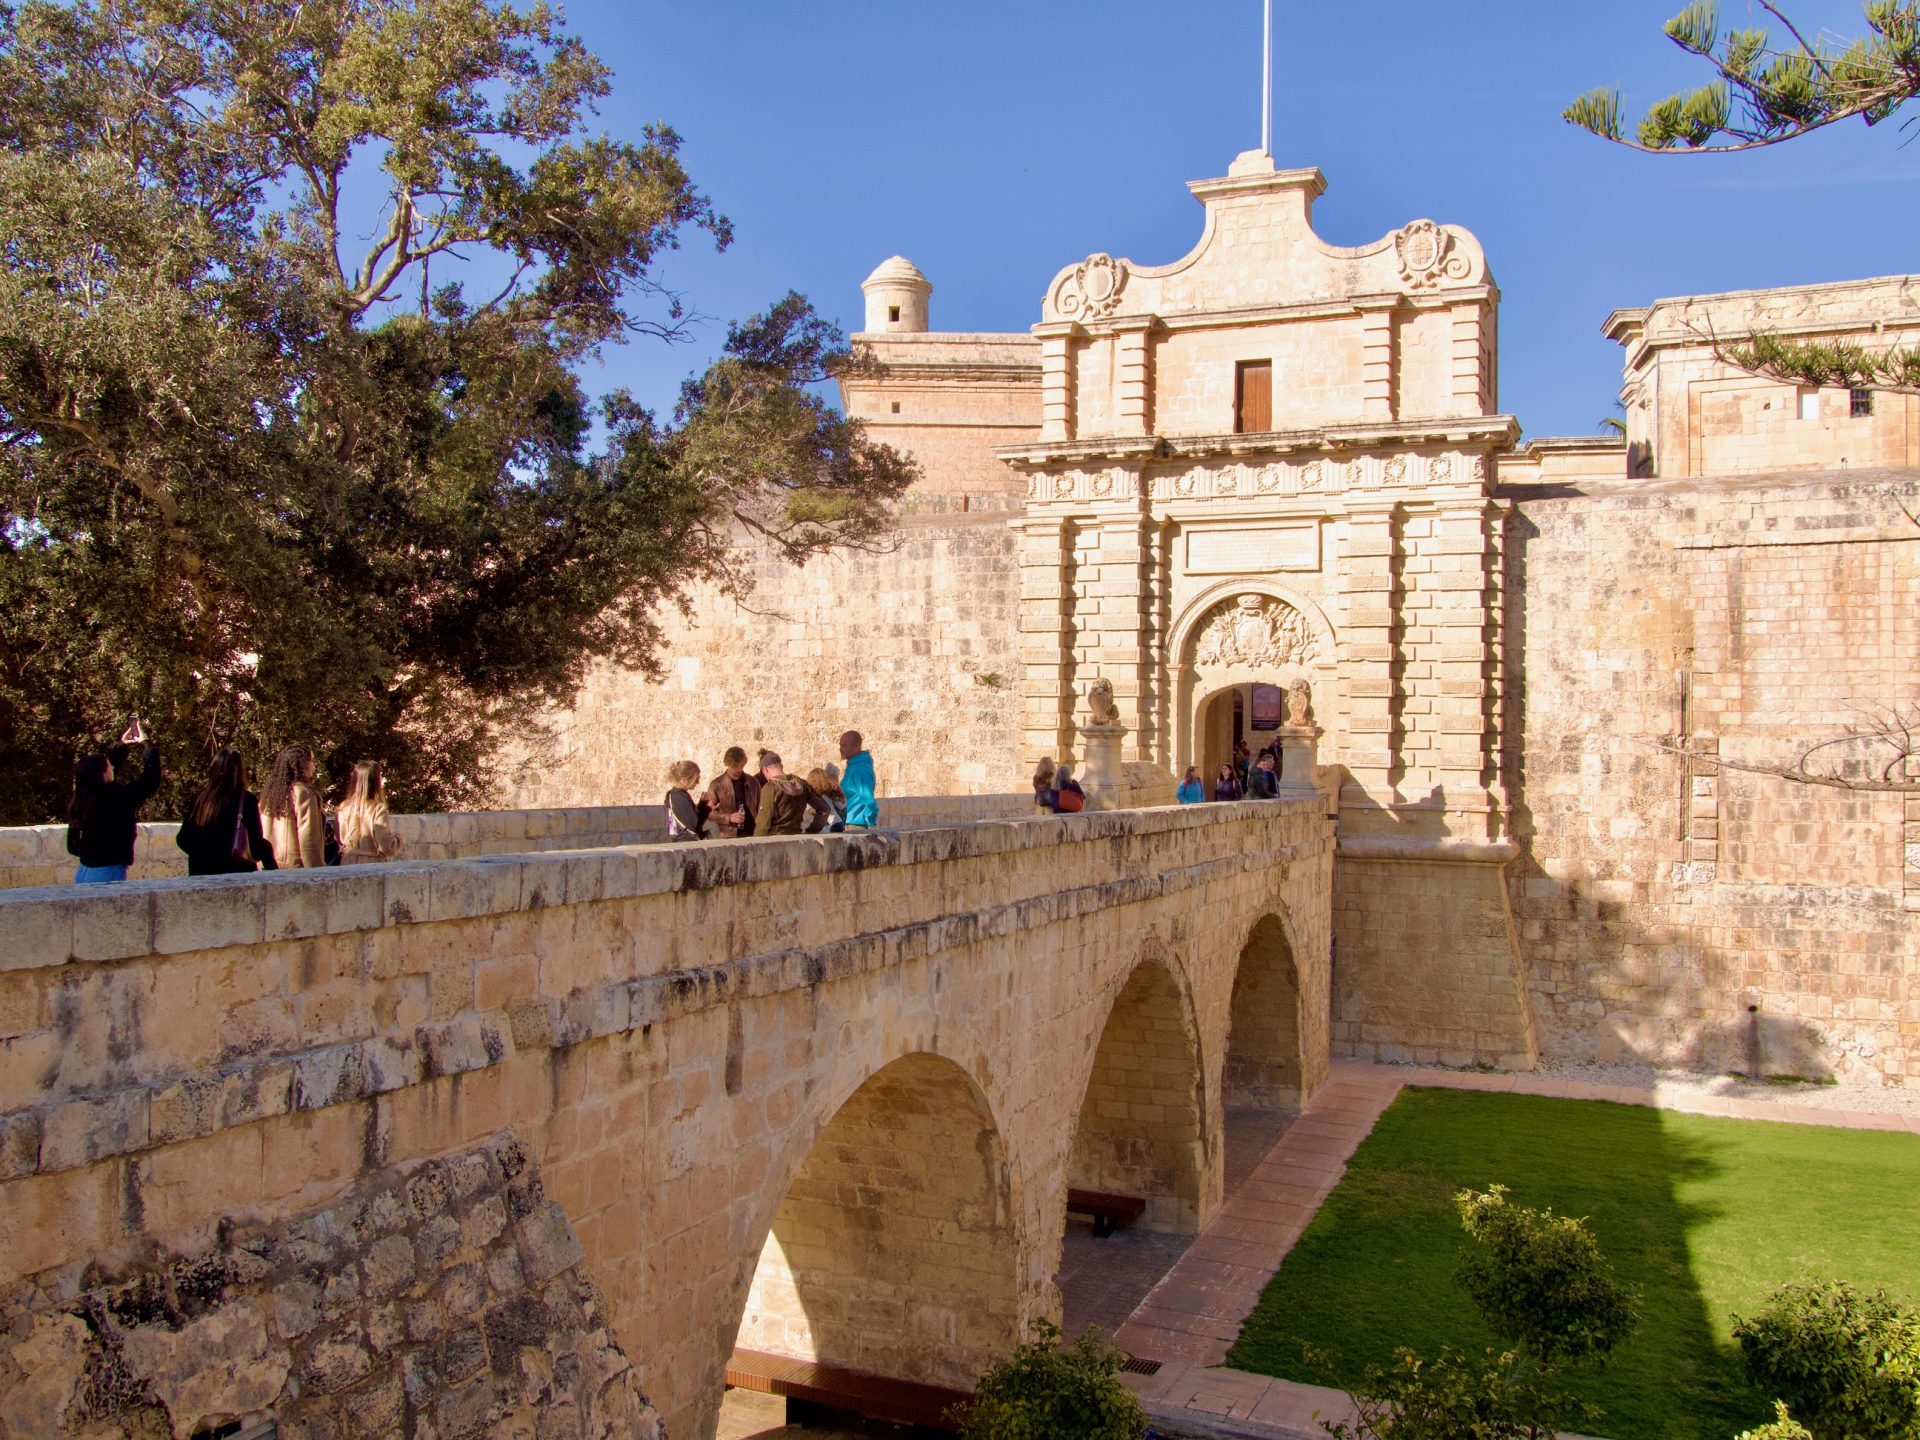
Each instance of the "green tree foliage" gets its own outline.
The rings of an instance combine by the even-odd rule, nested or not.
[[[1582,1220],[1509,1204],[1504,1186],[1495,1185],[1485,1192],[1463,1191],[1455,1197],[1465,1230],[1478,1243],[1461,1257],[1455,1276],[1495,1335],[1544,1367],[1565,1362],[1599,1362],[1632,1331],[1637,1322],[1636,1296],[1617,1277]]]
[[[1516,1352],[1488,1352],[1477,1361],[1449,1348],[1430,1361],[1403,1347],[1391,1369],[1370,1368],[1362,1392],[1353,1397],[1358,1421],[1322,1424],[1338,1440],[1549,1440],[1562,1430],[1598,1418],[1595,1408],[1560,1394],[1543,1382],[1537,1366]]]
[[[1564,119],[1607,140],[1652,152],[1744,150],[1779,143],[1855,116],[1871,126],[1889,118],[1920,93],[1920,0],[1868,0],[1863,11],[1868,34],[1838,49],[1808,35],[1772,0],[1758,0],[1791,37],[1782,45],[1766,28],[1722,26],[1716,0],[1695,0],[1664,27],[1670,40],[1707,62],[1718,75],[1707,85],[1668,97],[1650,108],[1629,137],[1618,88],[1602,86],[1577,99],[1564,113]]]
[[[1920,1435],[1920,1313],[1903,1308],[1883,1292],[1863,1293],[1840,1281],[1785,1285],[1772,1295],[1766,1308],[1753,1318],[1736,1318],[1734,1331],[1749,1378],[1821,1440],[1913,1440]]]
[[[1474,1246],[1462,1254],[1454,1275],[1495,1335],[1514,1348],[1475,1359],[1449,1348],[1431,1361],[1403,1347],[1392,1370],[1370,1367],[1355,1400],[1359,1423],[1323,1426],[1341,1440],[1539,1440],[1601,1418],[1597,1408],[1562,1393],[1550,1383],[1556,1365],[1599,1364],[1637,1325],[1637,1296],[1617,1278],[1582,1220],[1509,1204],[1503,1185],[1484,1192],[1462,1191],[1454,1199]]]
[[[685,173],[672,129],[612,139],[590,123],[610,76],[548,8],[473,0],[31,0],[0,8],[0,758],[0,822],[44,820],[63,805],[71,757],[141,711],[176,760],[175,804],[209,743],[232,740],[259,763],[284,742],[309,741],[334,770],[363,755],[386,760],[399,804],[438,809],[485,800],[502,740],[528,734],[543,706],[570,698],[595,660],[651,671],[669,622],[694,585],[743,586],[741,536],[799,562],[829,546],[879,544],[913,467],[826,406],[809,387],[860,357],[796,295],[730,331],[724,354],[663,422],[622,394],[590,398],[581,371],[630,336],[678,338],[693,322],[656,275],[659,259],[689,234],[726,245],[731,229]]]
[[[1071,1345],[1062,1345],[1060,1329],[1042,1320],[1034,1325],[1032,1341],[1019,1346],[1007,1360],[985,1372],[961,1419],[963,1440],[1143,1440],[1147,1420],[1135,1396],[1117,1377],[1125,1358],[1105,1337],[1090,1329]]]
[[[1629,137],[1618,87],[1601,86],[1574,101],[1563,114],[1570,123],[1610,141],[1653,153],[1726,152],[1778,144],[1855,116],[1871,126],[1889,118],[1920,94],[1920,0],[1869,0],[1865,7],[1866,35],[1837,49],[1817,35],[1812,39],[1774,0],[1758,0],[1791,39],[1778,45],[1767,28],[1723,27],[1715,0],[1695,0],[1665,26],[1669,39],[1709,64],[1719,77],[1703,87],[1673,95],[1650,108]],[[1851,342],[1793,341],[1762,333],[1731,339],[1703,333],[1719,359],[1737,369],[1792,384],[1920,394],[1920,355],[1905,349],[1875,351]]]
[[[1783,1403],[1775,1402],[1775,1420],[1759,1427],[1743,1432],[1735,1440],[1817,1440],[1813,1434],[1791,1417],[1787,1407]]]

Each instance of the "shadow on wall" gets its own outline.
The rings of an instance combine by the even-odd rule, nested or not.
[[[1297,1110],[1301,1103],[1302,1076],[1300,990],[1298,974],[1282,922],[1277,915],[1267,915],[1256,924],[1243,951],[1232,991],[1223,1101],[1226,1105]]]
[[[1633,1061],[1705,1071],[1824,1081],[1842,1074],[1882,1080],[1915,1073],[1916,1056],[1894,1057],[1902,1005],[1911,1006],[1912,919],[1900,912],[1898,896],[1813,875],[1798,885],[1723,879],[1724,866],[1690,859],[1694,788],[1687,758],[1639,741],[1684,729],[1679,669],[1691,662],[1691,629],[1675,628],[1672,712],[1655,715],[1645,676],[1618,670],[1609,677],[1620,703],[1597,714],[1533,713],[1546,678],[1530,686],[1520,675],[1531,613],[1528,567],[1539,526],[1517,507],[1508,524],[1506,769],[1512,830],[1522,852],[1509,871],[1519,943],[1528,968],[1543,1054],[1602,1063]],[[1603,609],[1614,601],[1601,574],[1586,604]],[[1665,642],[1651,626],[1641,654]],[[1719,784],[1748,783],[1723,771]],[[1557,861],[1550,875],[1540,850]]]
[[[1208,1161],[1198,1046],[1193,1018],[1168,967],[1150,959],[1135,967],[1114,1002],[1098,1042],[1074,1137],[1068,1183],[1073,1188],[1144,1198],[1148,1205],[1140,1223],[1144,1229],[1190,1234],[1198,1228]]]

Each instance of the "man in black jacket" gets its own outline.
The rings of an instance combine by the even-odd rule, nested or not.
[[[1249,772],[1248,798],[1259,799],[1278,799],[1278,781],[1273,753],[1269,750],[1262,752],[1257,762]]]

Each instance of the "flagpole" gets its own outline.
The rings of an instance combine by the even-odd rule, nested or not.
[[[1265,0],[1265,43],[1263,53],[1263,108],[1262,151],[1271,158],[1272,152],[1272,123],[1273,89],[1272,60],[1273,50],[1272,17],[1273,11],[1272,0]]]

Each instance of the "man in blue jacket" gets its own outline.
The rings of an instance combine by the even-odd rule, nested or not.
[[[840,753],[845,763],[840,785],[847,802],[845,824],[848,831],[868,830],[877,825],[878,816],[874,767],[871,755],[865,750],[863,738],[859,732],[850,730],[839,738]]]

